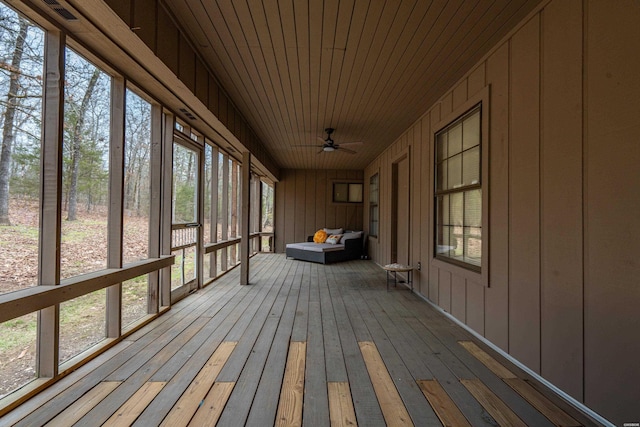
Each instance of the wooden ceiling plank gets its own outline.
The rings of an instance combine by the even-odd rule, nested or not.
[[[254,56],[249,46],[258,46],[260,43],[253,24],[250,12],[245,2],[232,2],[228,0],[217,0],[218,16],[224,17],[224,21],[219,24],[212,21],[212,25],[221,27],[215,30],[220,36],[223,43],[232,54],[236,58],[243,64],[244,72],[250,78],[242,79],[243,71],[240,67],[234,77],[241,80],[247,88],[255,93],[255,98],[249,98],[245,103],[245,108],[252,111],[253,115],[260,117],[262,124],[259,130],[260,136],[271,135],[275,139],[280,132],[276,126],[283,117],[275,114],[274,106],[270,101],[275,98],[268,93],[272,86],[269,81],[267,85],[258,71],[257,63],[261,60],[260,56]]]

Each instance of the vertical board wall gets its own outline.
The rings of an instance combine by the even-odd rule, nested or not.
[[[332,203],[332,183],[338,181],[350,182],[355,181],[362,181],[363,171],[353,170],[304,170],[282,169],[279,182],[276,183],[276,228],[275,242],[276,252],[284,252],[286,243],[303,242],[318,229],[325,228],[341,228],[355,230],[362,230],[363,204]]]
[[[369,238],[369,253],[379,265],[390,262],[392,165],[399,152],[409,150],[411,190],[410,264],[423,266],[414,276],[417,291],[569,394],[617,424],[637,418],[636,402],[640,401],[640,364],[636,362],[640,347],[636,325],[640,324],[640,220],[640,141],[640,46],[640,2],[552,1],[527,18],[397,140],[365,169],[365,208],[368,204],[368,181],[373,174],[380,173],[380,235]],[[433,205],[431,145],[436,124],[487,86],[491,98],[484,110],[489,116],[489,163],[489,220],[489,279],[489,287],[471,282],[449,270],[431,265],[428,253],[434,238],[429,226]],[[368,209],[364,209],[365,231],[368,227]]]

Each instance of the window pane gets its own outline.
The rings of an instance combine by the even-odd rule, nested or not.
[[[2,22],[0,34],[0,59],[4,65],[0,69],[0,121],[3,127],[0,146],[0,261],[0,294],[36,285],[38,278],[38,262],[41,134],[44,51],[44,32],[0,2],[0,18]]]
[[[478,110],[470,116],[465,119],[463,123],[463,150],[466,150],[472,147],[476,146],[480,144],[480,110]]]
[[[36,350],[37,328],[37,313],[30,313],[30,314],[1,323],[0,328],[0,398],[19,388],[28,383],[36,378]]]
[[[448,181],[446,189],[452,189],[459,188],[462,184],[462,154],[457,154],[456,156],[452,157],[448,160]]]
[[[218,187],[217,226],[217,241],[223,240],[222,239],[223,218],[227,213],[223,211],[223,200],[225,196],[223,193],[223,185],[224,175],[223,171],[224,155],[219,152],[218,157]]]
[[[464,225],[467,226],[477,227],[481,227],[482,213],[482,194],[480,189],[466,192],[464,194],[465,202],[464,200],[465,208],[465,218]]]
[[[143,275],[136,278],[126,281],[122,283],[122,329],[126,330],[127,326],[147,315],[147,306],[149,285],[148,284],[148,275]]]
[[[346,183],[334,183],[334,202],[347,202],[348,200],[348,184]]]
[[[363,198],[363,185],[361,184],[349,184],[349,192],[348,201],[351,202],[362,202]]]
[[[463,153],[463,185],[474,185],[480,183],[480,147],[478,146]]]
[[[437,134],[436,139],[436,163],[440,163],[448,157],[448,152],[447,148],[448,136],[447,131]]]
[[[123,260],[125,264],[138,260],[148,258],[150,183],[149,167],[151,147],[151,105],[132,91],[126,91],[125,142],[124,214],[123,223]]]
[[[450,195],[451,202],[450,205],[450,220],[451,225],[459,226],[463,225],[464,214],[463,197],[463,193],[455,193]]]
[[[213,150],[210,144],[205,144],[205,150],[204,154],[205,158],[204,163],[204,199],[203,238],[203,243],[209,243],[213,241],[211,233],[211,226],[213,222],[211,209],[212,193],[214,183],[212,175]]]
[[[448,134],[448,157],[450,158],[457,154],[459,154],[462,150],[462,124],[459,124],[449,129]]]
[[[262,218],[261,231],[266,232],[273,232],[273,217],[274,195],[274,190],[272,186],[262,181],[262,201],[261,205],[262,211]]]
[[[91,293],[60,304],[60,344],[59,363],[61,364],[103,340],[105,336],[106,314],[106,290],[102,289]]]
[[[68,48],[66,52],[63,151],[63,217],[61,243],[61,277],[65,278],[106,268],[107,264],[107,231],[109,183],[110,97],[110,77],[92,64]]]
[[[464,261],[477,266],[481,266],[481,229],[473,227],[465,227],[464,242]]]
[[[183,224],[196,222],[197,213],[196,210],[198,193],[197,178],[198,158],[197,154],[192,150],[184,147],[178,144],[174,144],[173,157],[173,215],[172,222],[175,224]]]
[[[448,172],[448,160],[446,160],[441,163],[437,164],[436,169],[436,191],[446,190],[448,187],[448,178],[447,180]]]

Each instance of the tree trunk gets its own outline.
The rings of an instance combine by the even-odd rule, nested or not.
[[[80,159],[81,155],[82,137],[82,131],[89,103],[100,75],[100,70],[96,68],[92,74],[86,91],[82,100],[72,135],[71,173],[70,179],[69,200],[67,221],[75,221],[77,218],[77,189]]]
[[[20,101],[18,97],[20,70],[23,54],[24,46],[29,24],[26,20],[20,18],[19,29],[16,39],[11,66],[9,90],[7,96],[7,106],[4,115],[4,121],[0,159],[0,225],[10,225],[9,212],[9,194],[10,172],[12,149],[14,138],[14,127],[15,113]]]

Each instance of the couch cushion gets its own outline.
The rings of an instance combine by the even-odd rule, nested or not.
[[[326,240],[328,236],[328,234],[323,230],[319,230],[314,234],[313,241],[316,243],[324,243]]]
[[[329,235],[333,235],[342,234],[343,232],[343,228],[332,229],[324,228],[324,231]]]
[[[344,245],[340,244],[333,244],[321,243],[321,244],[310,242],[306,242],[302,243],[291,243],[286,245],[286,249],[295,249],[309,251],[318,252],[322,252],[339,251],[344,250]]]
[[[336,235],[331,235],[326,239],[325,243],[333,244],[334,245],[340,242],[340,240],[342,237],[341,233]]]
[[[345,235],[344,233],[340,241],[340,243],[343,243],[343,245],[345,241],[351,239],[356,239],[361,237],[363,233],[362,231],[354,231],[350,232],[346,232]]]

